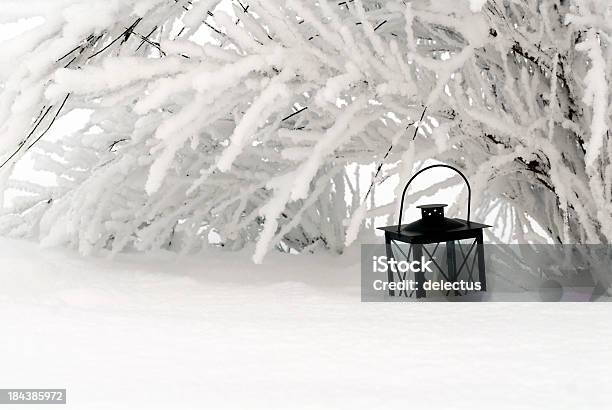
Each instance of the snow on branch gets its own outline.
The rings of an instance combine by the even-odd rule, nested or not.
[[[235,250],[255,241],[254,260],[259,263],[272,248],[298,252],[321,247],[339,252],[365,229],[364,221],[378,212],[375,197],[379,180],[403,179],[430,158],[460,167],[474,182],[480,213],[490,212],[494,205],[511,213],[515,238],[541,238],[530,221],[537,221],[558,242],[609,242],[612,238],[612,146],[609,135],[612,112],[609,89],[612,66],[610,9],[606,1],[577,0],[570,6],[564,1],[392,1],[196,0],[68,0],[40,8],[41,2],[28,0],[3,4],[0,22],[39,17],[45,21],[5,42],[0,63],[0,179],[3,191],[17,190],[23,195],[5,203],[0,226],[8,234],[37,238],[45,244],[74,246],[84,253],[109,250],[171,248],[187,252],[212,242]],[[33,156],[36,168],[53,174],[57,183],[44,189],[19,182],[13,171],[26,154]],[[81,108],[91,113],[83,130],[52,140],[45,134],[58,118]],[[384,173],[376,176],[372,196],[361,191],[353,173],[370,178],[367,166],[385,161]],[[429,109],[415,141],[411,131],[426,105]]]

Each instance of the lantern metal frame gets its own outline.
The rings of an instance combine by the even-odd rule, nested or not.
[[[402,193],[398,224],[379,228],[385,232],[385,247],[388,260],[395,259],[393,249],[394,244],[403,257],[409,260],[411,255],[413,260],[421,260],[425,253],[441,273],[446,281],[456,282],[464,269],[469,279],[473,281],[474,270],[477,266],[479,280],[482,291],[486,291],[486,281],[483,236],[483,229],[491,226],[471,221],[471,188],[468,180],[462,172],[455,167],[445,164],[434,164],[420,170],[412,176],[405,186]],[[450,229],[423,231],[414,231],[406,230],[409,225],[403,225],[402,221],[405,197],[408,188],[417,176],[428,170],[439,167],[451,169],[460,175],[468,188],[467,209],[467,220],[456,218],[448,220],[458,225]],[[423,286],[425,279],[425,273],[418,270],[415,274],[416,290],[416,298],[426,297],[426,292]],[[446,245],[446,273],[434,258],[439,246],[443,241]],[[394,281],[394,273],[398,275],[400,280],[407,280],[406,273],[394,272],[390,264],[387,270],[389,283]],[[473,239],[466,253],[460,240]],[[409,248],[406,254],[396,242],[408,244]],[[433,251],[429,252],[425,246],[429,244],[436,244]],[[408,290],[402,290],[399,295],[411,296],[412,292],[408,293]],[[395,297],[395,291],[390,289],[388,294]],[[457,249],[460,251],[461,260],[457,258]],[[434,205],[441,209],[444,205]],[[472,264],[468,262],[472,255]],[[461,293],[454,291],[457,296]],[[421,209],[424,217],[425,212]]]

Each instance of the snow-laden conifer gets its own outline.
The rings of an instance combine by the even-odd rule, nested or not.
[[[380,206],[361,189],[354,169],[384,162],[369,195],[375,197],[377,182],[398,176],[404,181],[423,161],[433,158],[460,167],[472,181],[480,216],[498,211],[498,221],[520,241],[544,241],[537,224],[556,242],[609,242],[612,238],[612,146],[608,132],[612,111],[609,83],[612,72],[612,7],[604,0],[345,1],[251,0],[63,0],[55,2],[4,0],[0,12],[1,23],[42,17],[43,22],[3,43],[0,55],[0,156],[2,189],[23,193],[5,204],[0,228],[9,234],[39,238],[44,244],[68,244],[88,254],[104,247],[116,252],[129,248],[144,250],[165,247],[191,251],[214,237],[232,250],[256,242],[254,259],[259,262],[271,247],[301,251],[319,245],[338,251],[356,238],[365,218],[394,214],[396,203]],[[52,141],[44,137],[57,118],[78,108],[92,113],[84,129]],[[12,177],[14,167],[26,155],[33,159],[35,168],[53,173],[57,183],[46,187]],[[429,192],[459,183],[453,178],[436,184]],[[416,122],[421,126],[416,140],[411,139]]]

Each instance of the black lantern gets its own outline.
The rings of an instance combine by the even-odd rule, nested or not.
[[[394,246],[406,260],[424,260],[424,253],[438,270],[446,282],[457,283],[461,274],[465,273],[469,282],[474,282],[474,269],[477,264],[479,289],[486,292],[486,283],[483,238],[483,229],[491,226],[470,221],[471,188],[465,175],[455,168],[445,164],[436,164],[424,168],[412,176],[404,188],[402,195],[398,225],[377,228],[385,231],[385,242],[388,261],[401,259],[394,256]],[[421,210],[421,219],[408,224],[402,225],[404,199],[410,183],[420,174],[435,167],[443,167],[451,169],[458,173],[466,183],[468,190],[467,220],[456,218],[445,218],[444,213],[445,204],[431,204],[418,206]],[[416,298],[426,297],[426,291],[423,285],[426,280],[425,274],[422,269],[415,272],[416,292]],[[434,257],[441,243],[445,243],[446,249],[446,270],[439,265]],[[399,280],[406,280],[406,274],[389,266],[388,273],[389,283],[394,281],[394,274],[399,275]],[[407,253],[399,246],[398,241],[409,245]],[[433,252],[426,248],[429,243],[434,247]],[[469,241],[465,250],[461,241]],[[395,296],[395,291],[389,290],[389,296]],[[408,291],[400,291],[400,297],[402,292],[409,296]],[[461,292],[453,290],[454,294],[461,294]]]

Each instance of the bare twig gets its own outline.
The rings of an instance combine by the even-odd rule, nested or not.
[[[72,49],[62,56],[55,61],[58,62],[65,58],[72,53],[83,46],[80,45],[78,45]]]
[[[159,50],[162,55],[165,56],[167,55],[161,48],[158,42],[153,42],[146,37],[136,32],[133,32],[133,34],[134,34],[142,39],[143,43],[145,42]]]
[[[420,118],[416,127],[415,130],[412,140],[415,140],[417,133],[419,129],[420,122],[423,120],[425,113],[427,109],[427,106],[425,106],[425,107]]]
[[[0,168],[4,167],[7,163],[19,153],[21,149],[26,143],[28,139],[32,136],[40,124],[44,119],[53,107],[53,105],[49,105],[42,115],[40,115],[33,128],[23,140],[19,143],[18,147],[0,166]]]
[[[123,138],[115,141],[111,144],[110,145],[108,150],[112,152],[112,151],[116,144],[120,143],[121,142],[127,141],[127,138]]]
[[[309,107],[305,107],[283,118],[281,121],[282,122],[289,119],[294,116],[302,112],[308,108]]]
[[[68,99],[70,95],[70,93],[68,93],[65,97],[48,126],[47,127],[27,148],[25,151],[26,152],[42,138],[49,130],[59,115]]]
[[[376,172],[374,176],[371,184],[368,190],[364,199],[364,203],[366,201],[370,193],[373,188],[380,173],[385,160],[389,155],[393,147],[393,142],[389,147],[387,151],[379,164]],[[415,140],[420,124],[424,117],[425,113],[427,109],[427,106],[425,106],[420,118],[419,122],[415,122],[411,125],[416,125],[414,134],[412,140]]]
[[[145,43],[153,33],[157,30],[158,26],[155,26],[142,40],[138,47],[137,47],[135,51],[138,51],[143,44],[145,44]]]
[[[382,26],[388,21],[386,20],[383,21],[376,26],[373,30],[374,31],[375,31]]]
[[[88,57],[88,59],[90,59],[98,55],[106,50],[117,41],[120,39],[129,32],[132,32],[135,27],[139,24],[142,19],[143,18],[139,18],[135,20],[133,24],[124,31],[117,37],[114,39],[107,45],[100,50]]]

